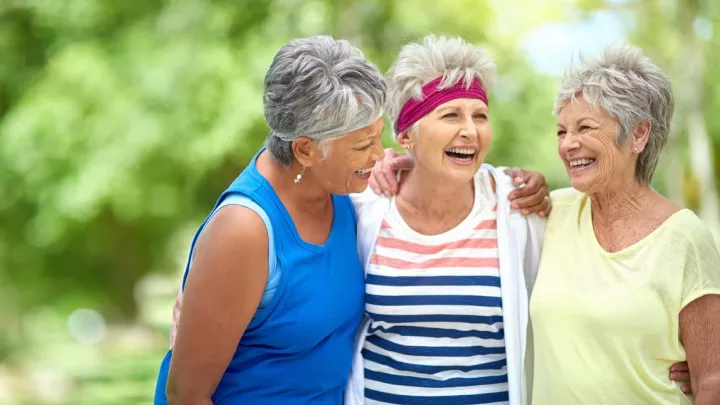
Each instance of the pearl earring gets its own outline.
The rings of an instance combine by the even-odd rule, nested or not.
[[[298,174],[294,180],[295,185],[296,184],[300,182],[303,174],[305,169],[304,165],[301,169],[300,173]]]

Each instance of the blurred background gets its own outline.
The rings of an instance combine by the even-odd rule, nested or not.
[[[677,104],[673,134],[654,181],[656,189],[696,211],[716,232],[720,227],[720,211],[716,181],[720,165],[720,69],[720,8],[716,0],[394,0],[0,0],[0,405],[68,404],[121,405],[151,404],[157,367],[167,347],[171,310],[192,235],[220,193],[244,167],[268,134],[262,116],[262,79],[274,53],[291,38],[322,34],[348,39],[385,71],[403,44],[431,32],[462,37],[486,48],[498,64],[499,82],[491,94],[494,139],[488,162],[543,171],[553,188],[568,186],[565,173],[556,156],[555,121],[550,108],[565,67],[581,52],[596,56],[605,45],[629,42],[640,47],[672,77]]]

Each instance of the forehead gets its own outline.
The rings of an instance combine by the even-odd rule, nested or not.
[[[474,98],[458,98],[446,102],[442,104],[435,108],[435,110],[445,109],[452,108],[475,109],[487,109],[487,105],[482,100]]]
[[[592,105],[586,101],[582,95],[578,95],[574,100],[570,99],[558,113],[558,122],[571,121],[586,118],[590,118],[598,120],[603,120],[609,118],[609,116],[605,110],[601,107]]]

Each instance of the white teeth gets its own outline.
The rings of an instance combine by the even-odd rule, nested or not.
[[[476,153],[476,149],[472,148],[451,148],[445,151],[460,154],[473,155]]]
[[[596,159],[580,159],[578,160],[573,160],[569,162],[569,165],[572,167],[588,165],[596,161],[594,160]]]
[[[372,168],[364,168],[356,171],[357,174],[363,175],[369,172]]]

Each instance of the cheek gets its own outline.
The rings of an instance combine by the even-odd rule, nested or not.
[[[354,174],[355,171],[368,165],[371,152],[372,151],[369,150],[365,151],[355,151],[346,154],[339,159],[334,169],[335,171],[335,175],[348,177]]]
[[[490,144],[493,136],[493,132],[491,127],[489,123],[488,123],[482,127],[480,133],[479,131],[480,138],[480,142],[484,147],[488,147]]]

